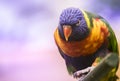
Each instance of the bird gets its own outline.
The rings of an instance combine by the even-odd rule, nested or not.
[[[70,7],[63,10],[60,15],[59,20],[58,26],[56,28],[54,32],[54,39],[57,47],[61,56],[64,60],[69,74],[73,76],[75,78],[80,78],[82,79],[99,64],[105,56],[113,52],[117,54],[119,54],[118,45],[117,39],[115,34],[112,28],[106,19],[105,19],[101,16],[99,14],[93,13],[73,7]],[[103,79],[100,80],[102,81],[116,81],[118,77],[117,78],[116,72],[118,68],[119,64],[119,62],[117,66],[109,72],[109,75],[105,75],[107,76]]]

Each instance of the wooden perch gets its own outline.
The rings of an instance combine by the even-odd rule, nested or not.
[[[92,71],[86,75],[86,77],[81,81],[100,81],[100,79],[104,77],[106,75],[115,67],[116,67],[119,61],[119,57],[118,54],[112,53],[110,54],[109,54],[102,60],[98,66],[96,66],[96,68]]]

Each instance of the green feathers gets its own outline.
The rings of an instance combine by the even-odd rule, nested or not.
[[[119,53],[118,49],[118,45],[117,40],[113,31],[111,27],[105,19],[102,19],[104,18],[96,14],[93,14],[89,12],[84,12],[86,13],[88,18],[89,18],[90,26],[91,27],[93,27],[93,19],[92,21],[93,17],[95,20],[96,18],[101,20],[101,21],[105,23],[109,30],[110,36],[108,37],[109,45],[108,46],[109,50],[113,51],[111,52]]]
[[[109,35],[106,39],[108,40],[107,44],[108,42],[108,49],[111,53],[112,52],[119,54],[118,45],[116,37],[111,27],[106,20],[101,17],[97,15],[92,14],[88,12],[86,12],[88,16],[90,21],[91,27],[93,27],[93,24],[92,19],[95,18],[95,19],[98,18],[103,22],[105,23],[108,29]],[[118,62],[118,66],[115,68],[110,72],[109,73],[109,74],[105,76],[106,77],[101,80],[102,81],[115,81],[119,78],[116,76],[116,72],[118,68],[119,64]],[[100,58],[99,56],[98,58]],[[102,60],[102,59],[101,58],[101,60]]]
[[[68,73],[71,75],[77,70],[71,65],[69,63],[67,66]]]
[[[119,54],[117,40],[115,35],[112,29],[106,20],[102,17],[96,14],[92,14],[92,13],[86,11],[82,11],[77,8],[69,8],[65,10],[60,17],[60,21],[59,25],[54,34],[55,40],[58,47],[59,51],[61,55],[64,59],[66,63],[67,68],[70,75],[74,74],[74,72],[81,70],[82,70],[95,64],[96,67],[101,61],[109,52],[113,52],[114,53]],[[104,77],[101,81],[116,81],[117,78],[116,73],[118,66],[117,67],[112,69],[113,70],[109,72],[109,74]],[[64,29],[66,25],[70,27],[71,27],[71,31],[69,35],[69,40],[65,41],[65,37],[66,35],[64,31]],[[80,23],[79,26],[76,26],[76,24],[79,19]],[[67,33],[69,33],[68,31]],[[87,36],[84,36],[85,35]],[[119,66],[119,63],[118,64]]]

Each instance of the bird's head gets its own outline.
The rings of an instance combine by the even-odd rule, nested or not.
[[[89,32],[89,30],[87,26],[87,24],[82,12],[79,8],[68,8],[64,10],[63,11],[60,16],[59,24],[58,28],[60,36],[65,40],[68,41],[78,41],[83,39],[88,36]]]

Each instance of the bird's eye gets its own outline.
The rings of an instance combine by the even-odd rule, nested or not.
[[[80,20],[78,20],[78,23],[77,21],[76,26],[79,26],[80,24]]]

